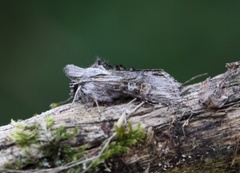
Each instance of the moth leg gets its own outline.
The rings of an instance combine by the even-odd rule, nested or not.
[[[136,98],[135,98],[129,102],[128,105],[132,103],[138,99]]]
[[[73,103],[77,100],[78,94],[79,90],[80,92],[81,86],[78,86],[78,87],[74,95],[72,103]]]
[[[143,100],[142,102],[133,109],[130,113],[132,114],[133,113],[145,103]]]
[[[126,124],[127,123],[127,119],[140,107],[145,103],[144,101],[142,102],[133,109],[131,110],[127,110],[124,112],[122,114],[118,120],[116,124],[116,126],[120,127],[121,126]],[[127,104],[129,104],[137,99],[134,99]]]
[[[189,125],[189,122],[193,115],[193,112],[183,124],[182,127],[182,131],[185,138],[186,136],[185,129],[186,128],[184,127]],[[183,114],[184,114],[184,113],[183,112]]]
[[[97,107],[98,113],[101,114],[100,108],[98,103],[97,99],[94,98],[94,101]]]

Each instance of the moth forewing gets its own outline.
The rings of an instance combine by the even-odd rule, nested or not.
[[[148,101],[153,103],[174,104],[180,100],[180,84],[172,77],[162,69],[150,70],[126,70],[126,68],[115,68],[104,61],[97,59],[96,63],[88,68],[82,68],[72,65],[67,65],[64,69],[67,76],[71,79],[71,83],[70,87],[71,89],[72,95],[75,95],[74,99],[85,100],[89,100],[103,102],[111,102],[115,99],[128,95],[133,97],[138,98],[144,101]]]

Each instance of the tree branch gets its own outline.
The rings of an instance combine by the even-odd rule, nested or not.
[[[137,145],[129,152],[106,161],[107,168],[114,172],[122,172],[126,171],[143,172],[147,170],[150,172],[160,172],[166,170],[173,172],[207,171],[212,172],[239,171],[237,164],[239,162],[238,147],[240,133],[240,73],[239,62],[227,64],[228,69],[226,72],[215,77],[196,84],[181,87],[181,96],[182,100],[181,104],[167,105],[146,103],[132,113],[128,121],[135,126],[140,123],[146,130],[146,137],[144,142]],[[126,111],[135,109],[141,101],[136,101],[128,103],[122,101],[117,103],[88,108],[84,105],[80,103],[73,103],[64,105],[50,110],[21,122],[28,125],[41,124],[41,131],[46,125],[42,125],[46,117],[51,115],[54,121],[52,129],[57,129],[62,126],[67,128],[68,131],[73,131],[76,127],[79,133],[68,141],[58,141],[63,145],[67,145],[73,147],[78,147],[88,143],[88,149],[83,154],[85,159],[95,157],[103,142],[114,134],[113,126]],[[17,164],[21,165],[20,167],[33,172],[41,172],[41,170],[31,166],[31,164],[38,162],[48,156],[45,151],[31,144],[26,147],[18,146],[10,137],[14,132],[14,125],[10,124],[5,126],[0,127],[0,166],[1,170],[12,172],[6,168],[17,169]],[[55,172],[63,170],[63,165],[58,168],[44,168],[44,171]],[[106,169],[102,164],[97,170]],[[24,157],[27,157],[28,162],[24,162]],[[34,162],[29,164],[29,157]]]

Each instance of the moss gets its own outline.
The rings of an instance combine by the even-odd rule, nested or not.
[[[52,103],[48,106],[52,109],[58,107],[62,105],[62,103]]]
[[[21,147],[28,146],[34,143],[37,143],[37,139],[39,135],[39,127],[36,125],[28,125],[21,122],[16,122],[12,120],[11,119],[11,124],[15,127],[12,134],[9,136],[12,141]]]
[[[144,129],[140,124],[133,128],[132,124],[128,122],[127,126],[114,126],[115,134],[109,138],[104,142],[102,147],[95,157],[94,157],[88,161],[83,157],[83,153],[89,146],[86,144],[80,147],[76,148],[69,146],[65,141],[69,140],[73,138],[78,134],[78,130],[76,128],[71,132],[65,127],[61,126],[56,129],[53,128],[54,122],[52,116],[47,116],[43,121],[38,124],[34,124],[30,125],[25,123],[12,121],[12,125],[15,127],[12,134],[10,135],[10,139],[17,145],[22,148],[22,154],[19,159],[16,160],[14,164],[9,163],[8,168],[15,169],[27,169],[30,165],[31,169],[52,168],[67,165],[66,171],[71,172],[75,172],[75,170],[83,171],[83,167],[87,165],[87,170],[91,170],[97,167],[102,163],[103,163],[117,155],[119,155],[130,151],[132,146],[143,140],[145,136]],[[35,156],[30,152],[34,147],[36,152]],[[41,152],[40,159],[36,156]],[[74,163],[71,167],[69,163]],[[81,164],[74,164],[79,162]]]
[[[139,123],[136,128],[133,128],[131,123],[128,123],[128,128],[126,128],[123,126],[117,127],[119,126],[115,126],[116,137],[115,141],[112,141],[109,145],[108,149],[103,153],[103,159],[107,159],[113,156],[114,155],[116,155],[124,153],[129,152],[131,146],[135,145],[135,144],[143,139],[145,135],[144,134],[144,128],[141,127]]]
[[[106,161],[114,156],[129,152],[130,151],[132,146],[143,140],[144,136],[145,138],[144,128],[139,124],[134,128],[133,129],[132,123],[128,123],[127,129],[124,125],[123,125],[119,127],[117,126],[114,127],[115,131],[115,139],[109,143],[109,144],[105,150],[99,158],[93,161],[92,166],[93,168],[97,167],[100,163],[102,163]]]
[[[14,126],[13,133],[9,136],[12,141],[17,145],[22,148],[22,154],[20,158],[16,160],[14,164],[8,164],[7,168],[16,169],[21,169],[27,166],[27,165],[31,165],[31,167],[43,168],[47,168],[59,166],[65,163],[70,162],[76,160],[80,157],[82,152],[87,148],[87,145],[82,145],[84,146],[78,148],[74,148],[62,143],[64,141],[70,140],[78,134],[78,131],[76,127],[72,132],[68,131],[66,127],[62,126],[56,129],[53,129],[54,121],[52,116],[47,116],[44,121],[38,124],[34,124],[30,125],[22,122],[16,122],[12,120],[11,124]],[[34,147],[37,150],[41,151],[44,157],[39,159],[30,152]]]
[[[52,109],[60,106],[69,102],[72,98],[73,97],[69,97],[68,99],[60,102],[52,103],[48,106]]]

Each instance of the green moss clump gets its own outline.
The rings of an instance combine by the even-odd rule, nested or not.
[[[62,126],[58,128],[54,129],[53,127],[54,123],[54,120],[52,116],[47,116],[43,121],[38,124],[34,124],[30,125],[22,122],[16,122],[12,120],[11,124],[15,127],[14,128],[13,133],[8,137],[15,143],[22,148],[22,151],[24,151],[19,159],[15,161],[15,164],[9,164],[8,168],[15,169],[21,169],[27,166],[27,165],[31,165],[31,167],[43,168],[47,168],[59,166],[65,163],[70,162],[76,160],[81,157],[81,153],[87,148],[87,145],[78,148],[74,148],[65,144],[64,145],[64,141],[70,140],[78,134],[78,131],[76,127],[72,132],[68,131],[66,127]],[[42,152],[43,157],[38,157],[29,152],[34,148]]]
[[[62,105],[61,101],[60,103],[52,103],[48,106],[52,109],[58,107]]]
[[[67,165],[64,169],[70,171],[75,169],[85,171],[91,170],[95,168],[100,164],[105,162],[114,156],[122,154],[130,151],[132,146],[143,140],[145,136],[145,129],[139,124],[133,128],[132,124],[128,122],[127,126],[123,125],[114,127],[115,133],[103,143],[97,156],[87,159],[83,156],[84,151],[88,148],[87,144],[77,148],[72,147],[68,145],[65,141],[70,140],[78,134],[78,130],[76,128],[70,132],[66,127],[61,126],[55,129],[53,128],[54,122],[53,118],[51,116],[47,116],[44,120],[38,124],[29,125],[21,122],[12,121],[12,123],[15,127],[12,134],[10,135],[10,139],[17,145],[21,147],[23,151],[21,157],[16,160],[14,164],[10,163],[8,168],[15,169],[20,169],[27,168],[27,166],[31,166],[31,168],[52,168]],[[30,152],[34,147],[37,152],[35,155]],[[40,156],[37,155],[41,152]],[[84,170],[83,168],[87,166]]]
[[[12,141],[21,147],[25,147],[30,145],[35,143],[36,145],[39,134],[39,127],[36,125],[28,125],[21,122],[16,122],[13,120],[11,120],[11,124],[15,127],[13,133],[9,136]]]
[[[144,132],[144,128],[139,125],[141,124],[138,124],[136,128],[133,128],[131,123],[128,123],[128,128],[126,128],[123,126],[117,127],[119,126],[115,126],[116,138],[116,140],[111,142],[109,145],[108,149],[103,153],[103,157],[105,160],[113,156],[114,155],[116,155],[128,152],[130,151],[130,147],[141,141],[144,137],[145,136]]]
[[[131,147],[139,142],[141,142],[144,138],[145,137],[144,128],[139,124],[134,128],[133,129],[132,123],[128,123],[128,124],[127,128],[123,125],[119,127],[117,126],[114,127],[115,131],[115,139],[109,143],[109,144],[105,150],[99,158],[93,161],[92,166],[93,168],[98,166],[99,164],[104,162],[108,159],[114,156],[129,152],[131,149]]]

